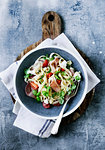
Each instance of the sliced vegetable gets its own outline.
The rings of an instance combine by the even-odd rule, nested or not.
[[[49,79],[53,74],[52,72],[51,72],[47,74],[47,78]]]
[[[61,68],[61,71],[65,71],[65,69]]]
[[[56,80],[58,84],[61,84],[61,80],[57,80],[59,79]]]
[[[39,86],[35,83],[32,81],[30,83],[31,87],[35,90],[37,90]]]
[[[43,102],[43,107],[48,109],[49,107],[50,109],[50,104],[47,104]]]
[[[48,66],[49,61],[46,59],[43,64],[43,68]]]

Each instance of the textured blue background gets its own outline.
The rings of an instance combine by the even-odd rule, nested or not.
[[[101,79],[101,83],[97,86],[96,91],[94,98],[92,102],[85,113],[76,121],[70,124],[61,127],[57,136],[52,136],[47,139],[43,139],[36,137],[17,128],[12,125],[16,117],[12,112],[13,104],[11,100],[10,96],[7,90],[0,81],[0,150],[38,150],[36,149],[45,150],[83,150],[105,150],[105,0],[74,0],[68,1],[62,0],[0,0],[0,71],[1,71],[8,67],[15,59],[22,50],[31,44],[37,41],[41,38],[41,20],[44,13],[50,10],[56,11],[63,18],[64,24],[64,31],[74,45],[86,53],[86,54],[90,59],[93,65],[94,71],[99,78]]]

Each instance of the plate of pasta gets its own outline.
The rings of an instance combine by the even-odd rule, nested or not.
[[[64,117],[70,114],[76,110],[80,105],[83,101],[86,95],[88,78],[87,77],[87,73],[82,63],[79,59],[75,54],[70,52],[70,50],[59,48],[61,47],[52,46],[54,47],[46,47],[39,49],[32,50],[32,51],[25,55],[19,63],[16,74],[15,75],[14,82],[15,92],[18,99],[21,104],[22,105],[32,113],[38,115],[43,118],[47,118],[52,119],[56,118],[58,116],[61,109],[66,100],[69,98],[72,93],[77,87],[77,83],[79,82],[79,87],[76,96],[70,100],[65,111],[64,116]]]

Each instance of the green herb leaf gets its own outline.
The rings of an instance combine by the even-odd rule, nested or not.
[[[64,103],[64,99],[60,98],[62,99],[59,99],[59,103],[62,104]]]
[[[71,90],[69,90],[68,93],[69,96],[71,94]]]
[[[28,69],[24,69],[24,73],[27,74],[29,70],[29,67]]]
[[[47,88],[46,84],[45,83],[44,87]]]
[[[38,96],[37,95],[36,99],[39,103],[40,100],[40,97]]]
[[[50,57],[52,58],[49,58],[49,62],[50,61],[54,60],[54,57]]]
[[[66,74],[67,73],[63,71],[63,72],[60,73],[65,76]]]
[[[60,71],[56,71],[55,74],[61,73],[60,72]]]
[[[43,57],[44,60],[46,60],[46,57]]]
[[[51,88],[49,85],[47,88],[47,92],[49,93],[49,91]]]
[[[62,91],[60,93],[60,97],[64,97],[65,93],[66,92]]]
[[[29,78],[29,76],[31,75],[27,74],[23,77],[25,78]]]
[[[52,95],[53,99],[57,94],[57,92],[54,92]]]
[[[60,77],[59,78],[56,74],[55,77],[56,79],[61,80]]]
[[[75,80],[79,81],[77,80],[81,80],[81,77],[77,76],[76,75]]]
[[[35,97],[37,95],[37,91],[35,90],[32,91],[32,92]]]
[[[39,92],[35,95],[40,96],[41,94],[41,92]]]
[[[71,90],[73,90],[77,87],[76,86],[74,83],[71,87]]]
[[[42,93],[45,97],[47,92],[46,91],[42,91]]]

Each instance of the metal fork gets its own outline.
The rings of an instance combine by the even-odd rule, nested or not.
[[[78,90],[79,84],[79,82],[77,82],[77,86],[75,90],[73,90],[73,91],[69,98],[68,98],[63,106],[63,107],[54,125],[51,131],[51,134],[55,134],[54,135],[58,133],[59,126],[61,122],[65,108],[68,102],[71,98],[75,96]]]

